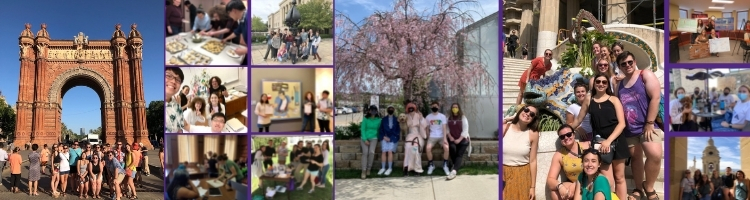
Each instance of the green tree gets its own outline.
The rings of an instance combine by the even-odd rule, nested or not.
[[[320,0],[314,0],[297,7],[301,15],[301,19],[300,23],[299,28],[320,30],[324,29],[328,29],[332,28],[333,22],[333,12],[331,8],[331,3],[326,1]]]
[[[164,105],[165,107],[164,101],[151,101],[148,106],[146,111],[147,123],[147,127],[149,134],[149,138],[153,138],[158,140],[164,137]]]
[[[274,141],[274,146],[277,147],[282,144],[281,143],[281,142],[285,142],[287,141],[287,137],[254,137],[253,140],[253,147],[252,151],[254,151],[260,147],[262,146],[266,146],[268,145],[268,141],[270,140]]]
[[[253,15],[251,25],[252,23],[252,32],[265,32],[269,29],[268,28],[267,24],[262,21],[262,18],[257,16]]]
[[[89,134],[94,134],[101,135],[103,130],[102,129],[101,125],[100,127],[99,127],[96,129],[91,129],[89,130]]]
[[[12,136],[15,132],[16,118],[16,114],[14,111],[12,106],[7,104],[4,98],[0,98],[0,134],[4,134],[5,135],[9,137],[7,138],[12,138]]]
[[[64,122],[61,122],[61,134],[63,137],[63,141],[68,135],[68,139],[69,141],[73,141],[77,140],[76,135],[75,133],[64,124]]]

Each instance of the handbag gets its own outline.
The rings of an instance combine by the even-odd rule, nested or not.
[[[619,138],[615,140],[610,144],[610,150],[608,153],[604,153],[600,152],[600,155],[603,163],[610,164],[611,164],[613,160],[617,142],[618,142]],[[598,138],[593,141],[594,145],[591,146],[594,147],[596,143],[597,144],[601,145],[601,142],[605,140],[604,139],[600,137],[596,137]]]

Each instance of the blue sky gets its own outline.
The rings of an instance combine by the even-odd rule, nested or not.
[[[130,30],[130,24],[136,23],[144,39],[143,54],[143,73],[145,100],[147,104],[151,101],[163,99],[163,81],[164,53],[163,40],[164,36],[163,19],[164,1],[108,1],[94,0],[58,1],[26,0],[22,1],[9,1],[3,2],[3,10],[0,14],[5,28],[0,33],[0,53],[0,66],[3,66],[0,75],[0,90],[5,97],[9,104],[15,105],[19,88],[18,83],[20,72],[20,63],[18,57],[18,37],[24,29],[24,23],[30,23],[34,34],[39,31],[41,23],[46,23],[51,39],[62,39],[71,40],[80,31],[89,36],[89,40],[109,40],[114,32],[114,26],[117,22],[122,24],[122,30],[127,34]],[[73,88],[66,93],[62,102],[63,111],[62,120],[73,132],[78,133],[81,127],[87,130],[101,126],[100,105],[100,99],[93,89],[78,86]]]
[[[713,137],[714,144],[717,148],[719,152],[720,160],[720,170],[722,174],[727,166],[733,169],[740,169],[740,142],[738,137]],[[696,162],[696,168],[702,170],[702,160],[701,158],[704,150],[708,143],[709,137],[688,137],[688,168],[693,167],[693,159],[695,156]]]

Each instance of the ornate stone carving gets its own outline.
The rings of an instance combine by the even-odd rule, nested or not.
[[[113,89],[109,82],[100,73],[95,70],[86,67],[80,66],[79,67],[68,70],[59,75],[53,82],[49,92],[48,101],[54,103],[58,103],[59,95],[61,95],[62,87],[67,81],[74,77],[79,76],[85,76],[93,79],[101,89],[104,94],[104,98],[103,101],[111,101],[113,98]]]
[[[26,58],[27,54],[29,50],[32,45],[30,44],[25,44],[21,43],[23,44],[19,44],[20,49],[19,56],[21,59]]]
[[[45,58],[47,54],[46,54],[48,51],[48,44],[44,43],[37,43],[36,48],[37,46],[37,58]]]
[[[109,50],[83,50],[49,50],[50,60],[56,60],[58,61],[74,59],[80,59],[100,61],[112,61],[112,55]]]

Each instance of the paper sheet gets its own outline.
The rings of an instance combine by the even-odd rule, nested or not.
[[[221,182],[215,179],[211,180],[207,181],[207,182],[210,186],[214,188],[218,188],[222,186],[223,186],[223,182]]]
[[[238,119],[234,118],[232,119],[231,119],[225,123],[224,131],[226,132],[235,133],[247,133],[246,128]]]
[[[287,107],[287,103],[288,103],[286,99],[283,99],[280,107],[280,110],[285,111]]]
[[[265,105],[265,106],[261,108],[264,110],[265,114],[269,114],[273,115],[274,113],[273,107],[269,106],[270,105]]]
[[[193,185],[194,186],[199,186],[200,184],[200,180],[196,179],[197,180],[191,180],[191,182]]]
[[[310,114],[312,111],[312,106],[308,104],[305,104],[304,109],[304,113],[306,114]]]
[[[199,196],[203,197],[204,196],[207,194],[208,190],[201,187],[197,187],[199,194]]]

